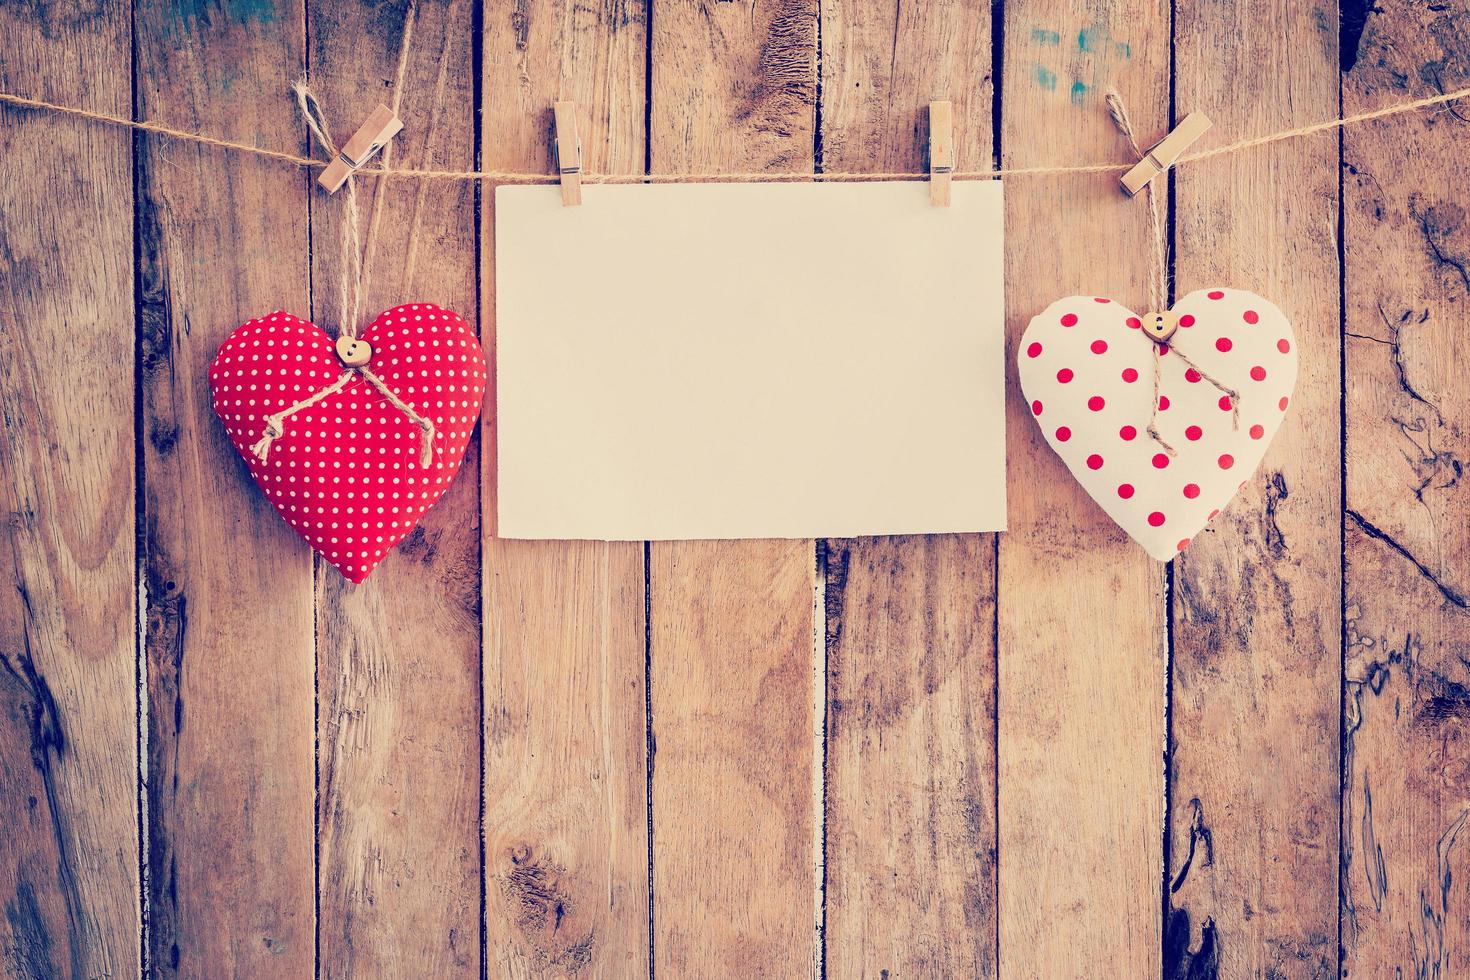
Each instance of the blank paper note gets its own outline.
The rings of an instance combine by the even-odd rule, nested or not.
[[[508,538],[641,539],[800,538],[996,530],[1005,528],[1002,193],[1000,182],[955,182],[951,207],[932,207],[926,183],[591,185],[581,206],[564,207],[556,186],[502,186],[496,189],[497,534]]]

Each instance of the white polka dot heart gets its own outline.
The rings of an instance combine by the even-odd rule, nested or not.
[[[281,311],[246,322],[226,338],[208,372],[216,410],[230,439],[272,505],[301,537],[349,580],[359,584],[415,526],[425,511],[443,494],[458,469],[478,419],[488,377],[487,364],[478,339],[459,315],[431,304],[409,304],[381,313],[356,339],[340,346],[315,324]]]
[[[1222,510],[1257,467],[1287,411],[1297,376],[1297,352],[1291,326],[1279,308],[1251,292],[1210,288],[1190,293],[1170,311],[1178,326],[1167,342],[1156,343],[1143,328],[1143,317],[1103,297],[1070,297],[1056,302],[1030,322],[1017,351],[1021,389],[1045,437],[1089,495],[1156,560],[1171,560]]]

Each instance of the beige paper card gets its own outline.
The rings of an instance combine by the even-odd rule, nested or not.
[[[498,531],[502,537],[593,539],[798,538],[995,530],[1005,528],[1002,189],[999,182],[956,182],[951,207],[931,207],[924,182],[888,183],[597,185],[584,187],[584,205],[564,208],[555,186],[501,186],[495,191]]]

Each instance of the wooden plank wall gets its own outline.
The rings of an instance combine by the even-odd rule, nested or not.
[[[832,540],[818,547],[824,597],[826,673],[825,967],[829,976],[995,976],[996,965],[994,648],[995,534]],[[894,3],[825,3],[822,8],[822,91],[819,157],[822,168],[837,171],[914,171],[926,167],[927,104],[910,93],[925,92],[953,100],[960,166],[982,168],[992,160],[991,111],[994,93],[990,11],[981,5],[906,5]],[[842,413],[853,394],[834,382],[833,413]]]
[[[316,579],[318,956],[321,976],[464,976],[480,968],[480,705],[480,549],[478,458],[472,444],[459,477],[399,549],[373,574],[385,584],[372,590],[355,588],[319,562]],[[475,163],[473,46],[474,7],[466,0],[409,7],[310,5],[307,31],[312,85],[324,107],[333,107],[333,139],[343,142],[377,100],[394,103],[406,132],[384,149],[384,166],[468,169]],[[404,302],[427,299],[472,318],[477,307],[475,186],[365,181],[360,193],[367,283],[364,317]],[[346,218],[345,195],[311,194],[313,310],[315,322],[342,322],[337,282],[343,273],[339,243]],[[400,39],[410,29],[407,51]]]
[[[103,976],[132,972],[140,957],[137,677],[134,395],[136,312],[131,197],[133,161],[128,134],[6,114],[0,150],[0,373],[0,536],[0,837],[0,969],[13,976]],[[106,113],[130,110],[129,21],[126,9],[39,19],[17,8],[0,8],[0,86],[33,90],[41,79],[50,97]]]
[[[302,173],[210,147],[142,138],[137,143],[136,217],[143,499],[142,536],[146,623],[146,837],[147,950],[150,969],[163,976],[302,974],[315,966],[314,796],[315,792],[313,562],[310,554],[251,483],[214,417],[205,372],[223,339],[244,320],[277,309],[310,309],[308,181]],[[135,103],[139,114],[201,131],[293,150],[305,150],[300,119],[284,92],[307,64],[302,5],[290,0],[254,7],[248,16],[214,16],[161,1],[134,6]],[[263,94],[242,102],[232,90]]]
[[[809,972],[817,961],[815,875],[819,850],[813,829],[819,807],[813,790],[815,550],[812,541],[654,542],[649,549],[648,585],[653,827],[654,969],[669,976],[715,976],[735,962],[756,976],[792,976]],[[652,172],[744,170],[810,171],[814,165],[818,12],[816,0],[778,0],[762,5],[703,3],[655,5],[650,40],[649,164]]]
[[[519,978],[579,974],[604,977],[634,976],[649,970],[650,900],[645,596],[646,550],[637,543],[510,541],[494,538],[494,418],[481,420],[485,450],[484,541],[484,908],[486,976]],[[481,159],[485,167],[538,171],[551,169],[548,137],[552,102],[569,98],[579,103],[585,166],[602,173],[641,173],[645,162],[647,8],[635,2],[618,8],[580,6],[558,0],[488,3],[484,9]],[[493,334],[493,198],[488,187],[482,200],[482,320]]]
[[[1463,192],[1470,175],[1470,113],[1462,106],[1343,133],[1343,166],[1345,487],[1345,642],[1341,820],[1342,966],[1348,976],[1470,976],[1466,855],[1470,845],[1470,744],[1470,655],[1470,505],[1463,488],[1470,395],[1464,386],[1466,301],[1470,299],[1470,229]],[[1343,49],[1343,111],[1356,112],[1394,100],[1464,87],[1470,77],[1470,4],[1398,5],[1368,19],[1361,38]]]
[[[1173,634],[1170,879],[1171,943],[1216,944],[1205,959],[1224,976],[1329,976],[1337,970],[1337,826],[1341,616],[1340,341],[1337,150],[1332,139],[1279,144],[1256,154],[1219,159],[1181,170],[1175,182],[1176,291],[1245,283],[1263,295],[1277,298],[1294,328],[1301,363],[1294,404],[1257,475],[1174,565],[1171,611]],[[1279,131],[1333,116],[1337,110],[1337,32],[1311,8],[1247,1],[1232,9],[1209,6],[1179,8],[1175,25],[1175,100],[1181,106],[1209,105],[1215,125],[1233,133]],[[1223,51],[1218,40],[1239,18],[1256,26]],[[1262,63],[1280,66],[1270,73],[1251,70]]]
[[[1445,977],[1469,973],[1470,517],[1461,339],[1470,290],[1469,115],[1461,105],[1182,167],[1167,192],[1174,292],[1231,284],[1273,297],[1294,321],[1303,368],[1290,419],[1242,496],[1169,567],[1148,561],[1067,478],[1013,386],[1008,408],[1010,530],[1005,534],[782,542],[616,544],[502,541],[494,535],[494,413],[450,492],[362,589],[321,567],[256,492],[213,420],[203,371],[223,337],[244,319],[281,307],[335,324],[345,199],[316,193],[308,172],[210,147],[0,106],[0,550],[11,587],[0,589],[0,967],[5,977],[242,976]],[[0,7],[0,88],[299,153],[311,150],[288,85],[307,76],[341,140],[375,102],[395,102],[407,125],[384,166],[547,171],[550,103],[575,99],[592,173],[921,170],[928,101],[954,100],[962,169],[1127,159],[1101,98],[1118,89],[1146,142],[1189,109],[1208,111],[1223,142],[1466,85],[1468,2],[1392,7],[1023,0],[998,5],[800,0],[735,4],[695,0],[172,3]],[[1006,184],[1008,337],[1057,296],[1081,292],[1145,304],[1148,213],[1103,175],[1012,179]],[[362,207],[378,209],[367,308],[424,298],[473,316],[494,356],[494,185],[362,181]],[[815,378],[844,412],[841,378]]]
[[[1010,526],[999,545],[998,662],[999,935],[1003,976],[1147,976],[1159,969],[1159,850],[1163,837],[1162,762],[1165,713],[1164,569],[1139,550],[1071,480],[1030,416],[1008,359],[1008,494]],[[1061,5],[1023,0],[1005,7],[1000,149],[1002,165],[1063,165],[1082,161],[1125,159],[1126,147],[1101,104],[1107,87],[1117,87],[1143,131],[1156,133],[1166,124],[1169,68],[1168,8],[1156,0]],[[1008,350],[1012,350],[1032,315],[1064,295],[1112,296],[1136,309],[1147,298],[1148,249],[1117,248],[1116,241],[1149,241],[1146,208],[1123,198],[1109,180],[1074,175],[1046,181],[1017,180],[1006,187]],[[1024,229],[1052,228],[1045,236]]]

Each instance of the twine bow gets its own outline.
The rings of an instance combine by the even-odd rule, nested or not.
[[[267,417],[263,437],[251,447],[253,454],[263,462],[267,461],[271,445],[284,434],[284,422],[291,416],[342,390],[355,376],[359,376],[403,414],[420,428],[419,466],[429,468],[433,463],[433,445],[437,431],[432,420],[420,414],[405,402],[374,373],[365,366],[346,369],[334,382],[281,411]]]
[[[1153,345],[1153,400],[1147,434],[1172,458],[1178,453],[1159,433],[1157,426],[1161,395],[1161,357],[1171,351],[1192,370],[1228,398],[1232,415],[1232,428],[1238,430],[1241,393],[1236,389],[1225,385],[1197,364],[1174,344],[1154,341],[1145,334]],[[1146,187],[1152,231],[1154,275],[1150,278],[1149,289],[1153,310],[1161,313],[1167,310],[1169,286],[1167,253],[1168,243],[1164,229],[1160,205],[1155,189],[1155,182],[1151,180]],[[1105,98],[1110,117],[1140,160],[1145,155],[1135,139],[1132,124],[1120,95],[1115,91],[1109,91]]]

